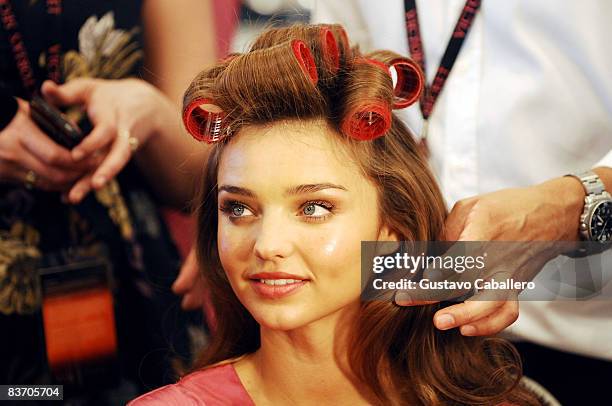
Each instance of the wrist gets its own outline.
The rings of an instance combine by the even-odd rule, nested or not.
[[[155,103],[156,112],[155,117],[154,129],[153,133],[155,137],[161,138],[168,137],[175,137],[179,134],[182,134],[182,122],[180,119],[181,115],[176,105],[170,101],[167,97],[160,92],[157,92],[157,103]]]
[[[158,139],[168,132],[168,125],[179,114],[166,107],[169,103],[161,93],[151,84],[142,80],[130,79],[134,87],[133,94],[137,94],[143,102],[138,105],[140,111],[135,115],[135,119],[132,123],[133,131],[138,137],[140,143],[137,155],[146,155],[151,145],[156,143],[156,139]]]
[[[576,241],[580,240],[580,217],[583,211],[584,207],[586,193],[582,184],[578,179],[569,176],[565,176],[550,180],[537,186],[546,191],[550,202],[554,202],[558,207],[558,216],[557,220],[560,227],[558,231],[558,240],[563,241]]]

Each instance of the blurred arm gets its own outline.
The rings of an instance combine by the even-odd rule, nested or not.
[[[138,151],[135,158],[149,182],[165,200],[181,208],[192,198],[195,185],[204,166],[208,155],[208,147],[192,139],[182,126],[181,117],[182,94],[196,74],[215,61],[215,36],[212,0],[182,0],[179,8],[175,2],[163,0],[145,0],[143,7],[143,17],[145,29],[145,70],[148,74],[146,78],[168,97],[168,108],[174,110],[174,114],[169,118],[161,120],[154,142],[149,142]]]

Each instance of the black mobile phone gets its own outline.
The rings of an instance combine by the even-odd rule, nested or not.
[[[38,126],[43,131],[58,144],[70,149],[80,143],[84,136],[83,132],[80,129],[65,118],[62,112],[50,104],[40,97],[34,96],[30,102],[30,115],[32,119]]]

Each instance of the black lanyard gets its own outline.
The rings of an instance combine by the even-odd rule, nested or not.
[[[464,6],[445,51],[432,84],[426,86],[420,101],[420,105],[422,116],[425,121],[430,117],[437,99],[443,88],[447,78],[455,62],[469,30],[478,11],[481,4],[481,0],[467,0]],[[406,25],[409,48],[411,56],[420,66],[425,73],[426,71],[426,65],[420,30],[416,4],[416,0],[404,0]]]
[[[10,0],[0,0],[0,18],[13,54],[16,66],[19,72],[24,87],[29,96],[39,93],[39,87],[24,42],[23,35],[19,30],[19,26],[12,7]],[[47,18],[49,22],[50,34],[47,48],[46,59],[47,77],[57,83],[60,83],[61,77],[60,60],[61,46],[60,37],[61,33],[60,20],[62,9],[62,4],[61,0],[46,0],[46,6]]]

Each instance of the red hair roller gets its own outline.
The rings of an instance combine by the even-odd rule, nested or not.
[[[361,106],[350,113],[343,121],[341,125],[341,131],[345,134],[360,141],[371,140],[383,136],[391,127],[391,110],[383,103],[375,103]]]
[[[304,72],[310,79],[313,84],[316,85],[318,80],[318,77],[315,60],[310,50],[304,42],[300,40],[293,40],[291,44],[294,54],[298,61]]]
[[[225,116],[224,112],[209,99],[197,99],[190,103],[184,111],[183,116],[183,122],[188,132],[198,141],[204,141],[210,144],[221,140],[227,135],[228,131],[224,131],[223,124],[223,120]]]
[[[340,64],[340,58],[338,45],[332,31],[326,27],[321,28],[321,42],[323,47],[322,51],[325,59],[330,65],[330,70],[333,75],[338,71]]]
[[[425,78],[419,66],[412,60],[405,58],[399,58],[390,62],[389,67],[394,68],[397,76],[397,80],[394,89],[394,109],[401,109],[409,106],[419,99],[425,84]]]
[[[390,76],[391,76],[391,74],[389,70],[389,67],[382,62],[374,59],[366,58],[360,58],[355,61],[357,63],[365,63],[378,67]]]
[[[342,45],[344,52],[344,56],[345,60],[350,59],[352,56],[352,50],[351,52],[348,36],[343,26],[337,25],[338,31],[339,31],[339,35],[341,39]]]

